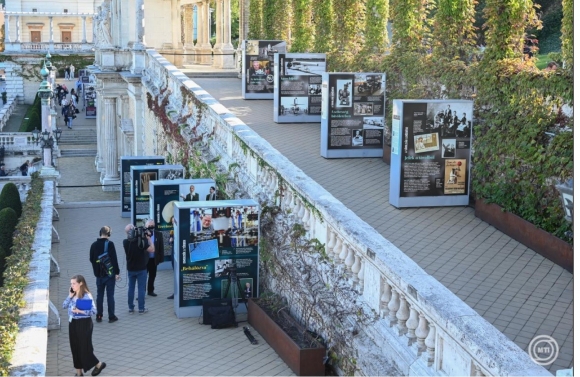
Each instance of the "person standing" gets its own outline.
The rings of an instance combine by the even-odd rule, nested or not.
[[[109,239],[111,235],[111,228],[108,226],[103,226],[99,232],[99,238],[90,246],[90,261],[93,267],[93,271],[96,278],[97,292],[97,311],[96,322],[102,322],[103,314],[104,293],[106,289],[109,323],[117,322],[118,318],[115,314],[115,301],[114,297],[115,283],[120,277],[120,271],[115,246]]]
[[[138,304],[139,314],[144,314],[149,310],[145,308],[145,291],[147,276],[147,267],[149,256],[149,251],[154,251],[152,242],[150,236],[144,235],[143,245],[137,237],[131,237],[131,233],[135,230],[134,224],[129,224],[124,228],[128,238],[123,240],[123,245],[126,256],[129,283],[128,292],[128,305],[130,314],[134,314],[134,302],[135,286],[137,282],[138,300]]]
[[[70,76],[70,66],[66,66],[65,71],[65,79],[68,80]]]
[[[184,201],[199,201],[199,194],[197,193],[195,193],[195,187],[196,186],[192,185],[190,187],[190,192],[186,195],[180,195],[183,200],[184,198]]]
[[[158,295],[154,292],[154,284],[156,276],[158,264],[163,262],[164,258],[164,253],[163,236],[161,232],[155,230],[155,223],[153,219],[149,219],[145,225],[146,230],[149,231],[151,242],[152,240],[153,250],[149,250],[149,257],[147,265],[148,280],[147,287],[147,294],[154,297]]]
[[[71,63],[69,67],[70,74],[69,79],[74,79],[75,75],[75,69],[76,69],[74,65]]]
[[[215,187],[213,186],[211,186],[210,189],[210,191],[208,195],[206,195],[206,201],[213,201],[217,200],[216,191]]]
[[[5,172],[5,167],[4,163],[1,163],[0,166],[0,177],[3,177],[8,175],[6,171]]]
[[[29,159],[28,161],[27,159],[20,167],[20,169],[22,176],[26,176],[28,175],[28,171],[30,163]]]
[[[71,278],[69,294],[63,303],[63,308],[68,310],[69,326],[69,339],[72,355],[74,368],[77,370],[75,376],[83,376],[83,371],[86,372],[94,367],[91,376],[98,376],[107,364],[98,360],[94,354],[94,350],[92,342],[93,324],[91,316],[97,312],[85,279],[82,275],[76,275]],[[78,299],[91,300],[90,309],[81,309],[77,308],[77,301]]]

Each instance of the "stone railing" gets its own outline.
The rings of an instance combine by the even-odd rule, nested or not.
[[[39,144],[36,144],[34,136],[31,132],[7,132],[3,133],[0,133],[0,146],[4,146],[6,154],[10,153],[21,152],[25,155],[31,154],[36,155],[41,153],[41,148]]]
[[[17,102],[14,98],[9,98],[8,97],[6,105],[5,103],[0,110],[0,132],[2,132],[7,123],[7,122],[10,117],[16,106]]]
[[[380,319],[367,326],[362,326],[352,340],[352,350],[346,350],[357,357],[358,373],[365,375],[458,375],[493,376],[551,375],[547,370],[533,362],[527,354],[397,248],[298,168],[205,91],[155,51],[149,49],[143,83],[155,102],[168,102],[164,112],[175,123],[180,122],[181,134],[195,144],[196,151],[204,148],[212,158],[229,171],[236,184],[251,197],[263,202],[278,204],[306,229],[310,238],[316,238],[325,245],[327,254],[331,257],[337,271],[344,272],[350,284],[358,293],[361,302],[380,315]],[[144,135],[157,135],[153,141],[147,136],[142,140],[146,153],[161,152],[155,149],[166,146],[168,152],[177,157],[170,135],[164,135],[161,122],[152,111],[146,111]]]
[[[51,254],[51,248],[53,237],[53,213],[54,181],[45,181],[39,221],[36,228],[34,241],[32,247],[34,251],[30,264],[29,272],[27,277],[29,282],[24,289],[24,296],[25,306],[20,309],[19,331],[16,340],[15,348],[12,356],[10,376],[44,376],[46,372],[46,363],[48,330],[60,328],[60,319],[58,311],[49,298],[50,277],[59,274],[58,266],[54,261]]]
[[[6,42],[6,52],[44,52],[48,51],[53,52],[85,52],[89,53],[94,51],[94,44],[88,43],[68,43],[52,42],[54,43],[46,42]]]
[[[31,176],[13,175],[10,176],[0,177],[0,193],[6,183],[13,183],[17,186],[20,196],[21,202],[25,202],[28,192],[31,187]]]

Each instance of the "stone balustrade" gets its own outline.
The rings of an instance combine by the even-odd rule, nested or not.
[[[551,375],[546,369],[535,364],[527,354],[370,226],[299,169],[194,82],[188,78],[154,50],[148,50],[143,82],[153,101],[159,104],[166,103],[165,113],[172,122],[179,123],[182,134],[195,151],[200,151],[209,159],[213,159],[230,173],[231,181],[227,188],[228,192],[253,198],[263,203],[277,204],[296,222],[302,224],[309,238],[315,238],[325,245],[327,255],[331,258],[334,269],[327,274],[339,273],[346,278],[365,308],[378,314],[379,319],[368,325],[362,325],[353,338],[350,353],[357,356],[358,373],[365,375],[471,375],[481,376],[502,375]],[[153,112],[146,110],[144,134],[153,135],[156,139],[145,142],[146,154],[153,145],[176,156],[179,152],[173,144],[171,135],[164,135],[163,127]]]
[[[24,296],[25,306],[20,309],[19,331],[16,340],[15,348],[12,356],[10,374],[12,376],[44,376],[46,372],[46,361],[48,337],[48,330],[60,328],[60,319],[58,311],[49,298],[50,277],[58,275],[59,269],[51,254],[51,247],[53,239],[53,202],[55,182],[47,180],[44,184],[40,218],[35,231],[35,237],[32,247],[34,251],[31,259],[28,277],[29,284],[24,288]],[[21,177],[26,178],[30,181],[30,177]]]
[[[13,154],[36,155],[40,155],[41,151],[41,146],[35,142],[34,135],[30,132],[5,132],[0,134],[0,146],[4,146],[6,154],[12,153]]]
[[[27,194],[31,187],[30,183],[31,181],[31,176],[13,175],[10,176],[0,177],[0,193],[6,183],[13,183],[17,186],[20,196],[21,202],[25,202]]]
[[[17,102],[14,98],[9,98],[8,97],[6,105],[5,103],[0,110],[0,132],[2,132],[8,121],[16,106]]]

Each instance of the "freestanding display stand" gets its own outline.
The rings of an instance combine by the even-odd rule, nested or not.
[[[200,316],[205,299],[231,299],[233,307],[240,311],[245,311],[245,305],[239,305],[241,298],[258,297],[259,277],[259,205],[255,200],[243,199],[239,200],[192,202],[179,202],[174,204],[174,217],[178,223],[175,229],[174,258],[174,309],[178,318],[193,317]],[[239,293],[239,287],[244,291]]]
[[[285,54],[275,53],[274,58],[274,121],[278,123],[296,123],[307,122],[320,123],[322,101],[322,73],[326,72],[326,54],[307,54],[289,53]]]
[[[242,97],[245,99],[274,99],[274,53],[286,53],[286,42],[278,40],[245,40],[243,43],[242,66]]]
[[[150,204],[150,182],[158,180],[166,180],[183,179],[185,171],[183,165],[139,165],[130,167],[131,185],[131,222],[136,226],[142,226],[145,220],[149,218]]]
[[[321,153],[324,158],[380,157],[383,157],[383,141],[385,109],[385,85],[386,75],[382,73],[322,73],[322,80]]]
[[[469,205],[469,190],[473,102],[462,100],[393,100],[393,109],[391,159],[389,203],[396,207],[447,206]]]
[[[173,180],[167,180],[149,181],[149,188],[150,197],[149,204],[149,218],[154,219],[156,225],[156,229],[162,233],[164,242],[165,261],[170,262],[171,258],[174,238],[174,224],[176,223],[174,219],[174,203],[187,201],[188,202],[211,200],[217,200],[215,180],[210,179],[177,179]]]
[[[121,217],[131,217],[131,172],[130,170],[131,166],[144,165],[165,165],[165,158],[161,156],[122,156],[120,160],[121,162],[121,188],[120,192],[121,198]]]

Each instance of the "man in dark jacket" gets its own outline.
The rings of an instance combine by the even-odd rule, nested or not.
[[[101,322],[103,317],[103,308],[104,292],[106,289],[109,320],[109,324],[115,322],[119,319],[115,315],[115,302],[114,297],[115,281],[120,278],[120,271],[115,246],[113,242],[109,241],[111,234],[111,228],[108,226],[103,226],[100,230],[99,237],[90,247],[90,261],[93,267],[93,271],[96,278],[97,294],[97,300],[96,304],[97,310],[96,322]],[[107,252],[107,256],[103,255]]]
[[[155,230],[155,224],[154,220],[150,219],[145,224],[145,228],[149,231],[151,236],[151,240],[153,244],[153,250],[149,250],[149,257],[147,267],[148,276],[147,291],[149,296],[158,296],[154,291],[154,282],[156,277],[157,269],[158,264],[163,262],[164,258],[164,251],[163,236],[161,232]]]
[[[127,239],[123,240],[123,245],[126,255],[128,275],[128,305],[130,314],[134,314],[134,302],[135,286],[137,282],[138,298],[138,302],[139,314],[143,314],[148,311],[145,307],[145,290],[147,278],[147,267],[150,251],[154,251],[152,241],[150,236],[145,233],[142,245],[138,237],[131,237],[131,234],[135,228],[133,224],[129,224],[124,228],[127,235]]]

